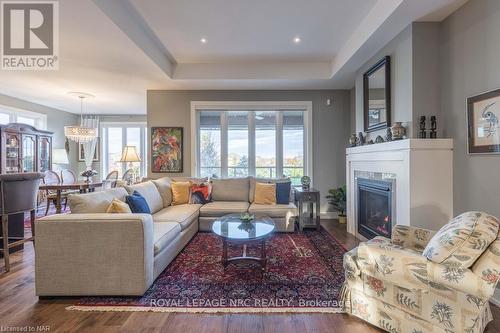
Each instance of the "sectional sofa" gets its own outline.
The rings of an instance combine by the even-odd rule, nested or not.
[[[296,209],[290,193],[290,202],[286,205],[259,205],[254,203],[255,183],[260,182],[276,182],[287,181],[282,179],[257,179],[252,177],[212,180],[212,201],[204,205],[198,204],[172,205],[171,182],[187,180],[199,183],[207,179],[165,177],[126,187],[121,187],[92,193],[70,195],[68,199],[71,213],[50,216],[37,220],[35,227],[36,242],[35,255],[35,275],[36,295],[42,296],[123,295],[143,295],[153,282],[198,231],[211,231],[212,221],[226,214],[247,212],[266,215],[274,218],[277,232],[293,232]],[[134,191],[139,192],[146,200],[152,214],[111,214],[105,212],[114,198],[125,202],[125,196]]]

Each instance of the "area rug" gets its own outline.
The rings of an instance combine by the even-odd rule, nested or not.
[[[221,264],[222,242],[218,237],[210,233],[198,233],[186,247],[160,275],[143,297],[86,297],[79,300],[77,304],[66,308],[70,310],[93,311],[143,311],[166,312],[229,312],[233,313],[272,312],[315,312],[330,313],[341,312],[342,305],[339,296],[344,277],[342,266],[342,258],[346,250],[323,228],[318,231],[313,230],[300,233],[276,233],[267,242],[268,266],[264,273],[255,265],[230,264],[225,270]],[[230,245],[229,256],[241,255],[242,245]],[[247,255],[260,255],[259,248],[257,244],[248,247]]]

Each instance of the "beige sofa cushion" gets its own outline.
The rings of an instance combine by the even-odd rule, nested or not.
[[[273,178],[260,178],[250,177],[249,198],[248,197],[249,202],[253,203],[254,202],[255,192],[256,183],[285,183],[290,181],[290,179],[288,178],[279,178],[281,179]],[[289,202],[293,202],[293,186],[291,186],[291,190]]]
[[[258,215],[265,215],[274,218],[279,218],[295,216],[297,215],[297,207],[292,203],[286,204],[288,205],[283,204],[267,205],[262,204],[258,204],[252,203],[248,210],[251,214]]]
[[[167,246],[179,235],[181,231],[181,227],[179,223],[171,222],[164,222],[160,223],[153,223],[153,235],[154,251],[154,255],[160,252]]]
[[[212,179],[212,201],[239,201],[241,202],[248,201],[249,195],[250,181],[248,177],[244,178],[239,178],[217,179]]]
[[[171,206],[161,209],[160,211],[153,215],[153,222],[176,222],[180,224],[182,230],[186,229],[191,223],[197,219],[201,205],[199,204],[183,204],[181,205]]]
[[[171,182],[172,180],[168,177],[164,177],[157,179],[151,181],[154,183],[158,190],[162,198],[163,202],[163,207],[167,207],[171,205],[173,199],[172,194]]]
[[[127,196],[127,192],[124,188],[116,188],[84,194],[70,194],[68,197],[68,202],[71,212],[75,214],[80,213],[106,213],[109,206],[112,203],[113,199],[117,199],[121,201],[125,201],[125,197]]]
[[[208,178],[206,177],[199,178],[197,177],[171,177],[172,181],[177,182],[191,182],[196,184],[200,184],[208,182]]]
[[[146,182],[124,187],[130,195],[135,191],[136,191],[144,197],[149,207],[152,214],[156,213],[163,208],[163,201],[162,197],[155,184],[151,180]]]
[[[469,268],[481,255],[496,238],[499,230],[499,221],[493,216],[483,212],[471,211],[462,214],[454,218],[437,232],[428,243],[423,253],[423,255],[433,262],[452,265],[457,268]]]
[[[200,216],[207,217],[220,217],[232,213],[243,213],[248,211],[249,203],[245,201],[240,202],[236,201],[214,201],[209,203],[202,206],[200,210]]]

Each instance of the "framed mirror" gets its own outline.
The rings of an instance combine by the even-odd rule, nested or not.
[[[390,126],[391,122],[390,118],[391,114],[391,103],[390,72],[390,57],[386,56],[370,68],[363,76],[364,119],[364,128],[365,132],[370,132],[385,128]]]

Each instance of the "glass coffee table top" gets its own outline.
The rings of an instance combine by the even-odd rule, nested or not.
[[[275,226],[274,222],[270,217],[264,216],[255,216],[255,219],[248,222],[245,222],[240,219],[240,214],[228,214],[214,221],[212,228],[213,232],[224,239],[233,240],[255,240],[268,237],[274,230]]]

